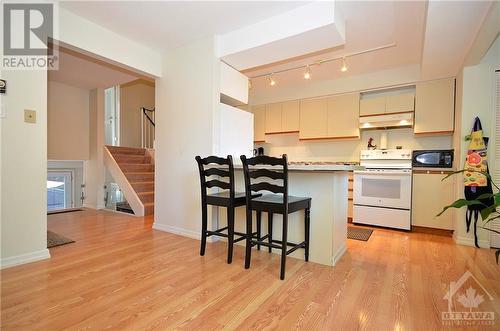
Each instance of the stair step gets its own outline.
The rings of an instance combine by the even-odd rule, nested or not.
[[[144,203],[144,214],[146,215],[150,215],[154,214],[154,202],[149,202],[151,203]]]
[[[149,191],[151,192],[137,192],[137,194],[140,200],[144,203],[154,202],[154,191]]]
[[[124,172],[125,175],[129,182],[141,182],[154,181],[154,172]]]
[[[145,155],[146,153],[146,149],[142,148],[126,147],[113,146],[109,146],[107,145],[108,150],[114,155],[115,154],[121,154],[140,155]]]
[[[129,172],[154,172],[154,165],[150,164],[120,164],[119,166],[124,173]]]
[[[140,155],[124,154],[113,154],[113,156],[116,162],[120,164],[151,164],[151,157],[147,156]]]
[[[154,191],[154,181],[147,181],[143,182],[130,182],[131,185],[137,193],[144,192],[149,192]]]

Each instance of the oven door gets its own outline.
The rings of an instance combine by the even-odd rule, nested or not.
[[[410,170],[366,170],[362,171],[354,171],[353,204],[355,205],[404,209],[409,210],[411,207],[411,191],[412,179]]]

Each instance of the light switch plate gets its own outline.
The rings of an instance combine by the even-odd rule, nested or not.
[[[24,112],[24,121],[27,123],[36,123],[36,111],[27,109],[25,109]]]

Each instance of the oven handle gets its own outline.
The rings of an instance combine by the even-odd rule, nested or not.
[[[411,176],[412,173],[407,171],[391,171],[383,172],[379,171],[355,170],[354,172],[355,176],[356,174],[365,175],[385,175],[383,176],[392,175],[404,175]]]

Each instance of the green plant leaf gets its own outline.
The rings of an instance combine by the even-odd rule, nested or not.
[[[481,195],[477,198],[477,200],[488,199],[492,197],[496,196],[496,194],[490,193],[486,193]]]
[[[466,171],[467,170],[457,170],[459,171],[455,171],[448,174],[440,180],[443,181],[454,175],[462,173]]]
[[[492,232],[499,234],[500,234],[500,231],[489,228],[484,227],[480,226],[479,227],[479,228]]]
[[[437,215],[436,216],[438,217],[442,215],[447,209],[452,208],[461,208],[465,206],[474,205],[484,205],[478,200],[473,200],[459,199],[449,205],[444,207],[442,211]]]
[[[489,216],[496,211],[497,206],[495,205],[491,205],[493,206],[487,206],[487,207],[480,210],[481,216],[484,222],[485,221],[486,221]]]
[[[490,214],[490,218],[489,218],[485,221],[485,225],[486,224],[496,219],[500,219],[500,215],[497,215],[493,217],[492,218]]]

